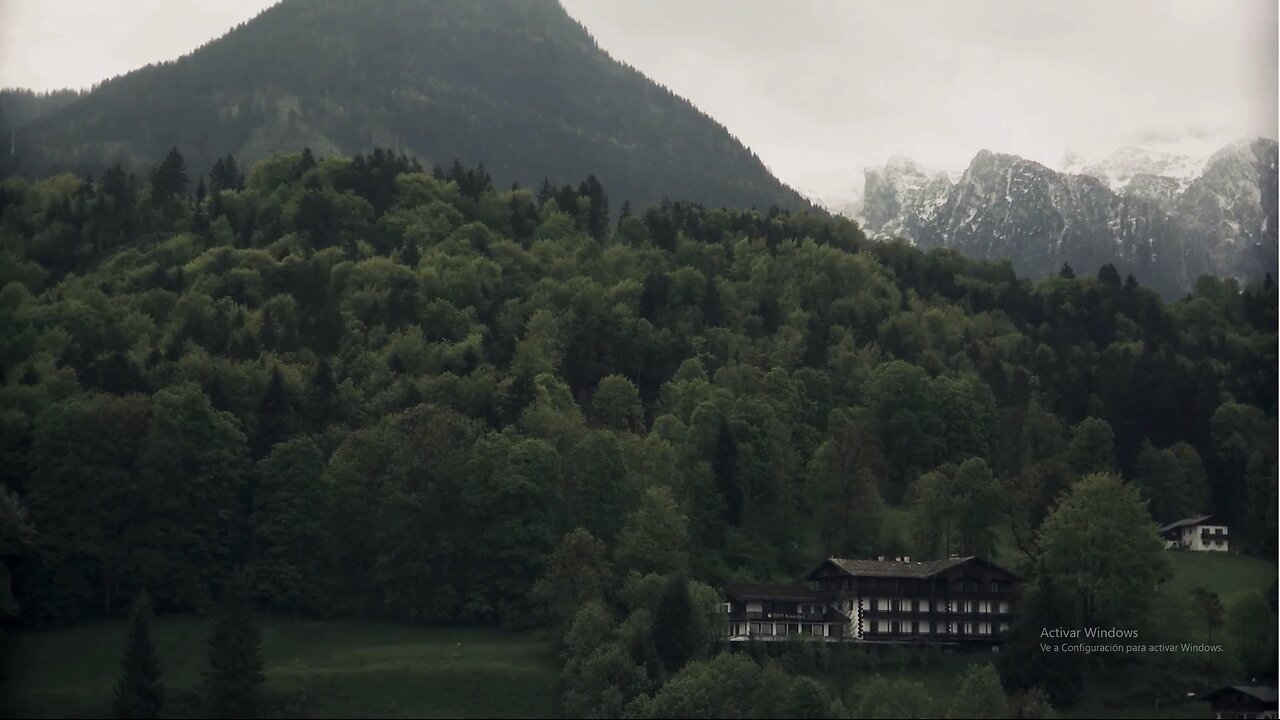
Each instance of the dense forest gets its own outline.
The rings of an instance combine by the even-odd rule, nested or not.
[[[731,206],[805,208],[809,203],[774,177],[757,157],[717,122],[685,100],[609,56],[555,0],[434,1],[386,0],[366,6],[338,0],[285,0],[178,60],[148,66],[102,83],[81,94],[63,93],[38,103],[29,92],[0,92],[0,125],[7,151],[0,155],[0,177],[22,172],[33,178],[60,172],[99,174],[116,161],[141,172],[160,160],[171,145],[180,146],[193,167],[208,168],[217,156],[230,151],[247,163],[277,152],[364,153],[376,146],[396,148],[436,163],[484,163],[498,185],[539,183],[545,175],[561,185],[595,173],[617,199],[648,206],[666,195]]]
[[[867,239],[852,221],[778,210],[730,210],[668,200],[643,209],[612,201],[602,181],[500,190],[483,167],[433,167],[382,149],[354,157],[278,154],[246,170],[231,155],[194,170],[176,148],[144,178],[116,166],[91,179],[67,175],[0,182],[0,571],[0,606],[9,627],[33,628],[122,615],[143,590],[159,612],[205,612],[234,585],[265,610],[321,616],[362,615],[412,622],[549,628],[565,647],[566,713],[681,717],[699,686],[715,684],[727,704],[781,701],[731,689],[774,666],[712,653],[714,585],[725,580],[791,580],[825,556],[991,554],[1002,536],[1017,549],[1005,562],[1027,579],[1025,626],[1167,622],[1159,590],[1166,576],[1155,524],[1207,512],[1230,524],[1233,549],[1276,555],[1276,287],[1202,277],[1188,296],[1171,304],[1111,267],[1070,269],[1032,284],[1009,266]],[[1079,696],[1078,668],[1044,656],[1016,661],[1033,640],[1001,653],[1000,681],[1063,704]],[[815,686],[791,678],[787,698],[835,714]],[[993,680],[974,675],[974,694]]]

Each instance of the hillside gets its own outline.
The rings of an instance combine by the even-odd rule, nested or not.
[[[666,196],[717,206],[800,208],[808,203],[772,176],[758,158],[711,118],[633,69],[612,60],[554,0],[485,2],[389,0],[372,4],[287,0],[177,61],[150,66],[105,82],[64,107],[45,102],[32,119],[31,102],[12,103],[19,111],[0,117],[6,141],[14,125],[15,155],[0,157],[0,176],[19,172],[36,177],[60,170],[98,173],[117,159],[143,172],[177,145],[193,169],[204,171],[229,151],[245,164],[279,151],[299,151],[306,145],[319,154],[351,154],[382,146],[415,155],[426,164],[483,163],[499,186],[540,184],[545,175],[558,184],[596,174],[620,206],[625,199],[643,207]]]
[[[202,612],[244,576],[259,609],[313,617],[365,617],[415,624],[542,628],[567,644],[560,696],[567,715],[609,716],[680,717],[678,691],[701,672],[757,672],[827,704],[823,688],[774,673],[736,653],[714,659],[717,584],[797,578],[820,557],[995,555],[1033,583],[1070,584],[1079,551],[1107,559],[1105,616],[1084,604],[1029,608],[999,655],[1009,691],[1042,685],[1060,707],[1088,698],[1020,633],[1062,623],[1136,624],[1157,638],[1178,629],[1186,597],[1159,593],[1167,562],[1154,528],[1194,512],[1214,513],[1230,526],[1233,550],[1274,558],[1276,486],[1276,284],[1205,278],[1173,305],[1107,266],[1094,277],[1020,279],[1009,265],[867,239],[852,221],[804,213],[745,211],[666,202],[602,224],[594,210],[609,200],[598,187],[567,184],[546,197],[476,182],[474,171],[437,177],[388,152],[352,158],[279,155],[260,163],[240,182],[192,198],[179,156],[167,159],[149,187],[116,170],[89,183],[72,175],[0,181],[0,614],[8,625],[27,630],[119,617],[144,587],[161,614]],[[1253,634],[1249,605],[1256,592],[1225,609]],[[688,615],[674,646],[658,611]],[[776,692],[743,696],[764,715]],[[1072,538],[1084,518],[1108,531]]]

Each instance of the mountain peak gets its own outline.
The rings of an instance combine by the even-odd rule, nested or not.
[[[917,175],[924,174],[924,171],[918,162],[909,157],[901,155],[891,155],[887,160],[884,166],[884,169],[891,172],[903,173]]]
[[[1206,165],[1211,166],[1230,158],[1254,158],[1259,154],[1277,146],[1276,140],[1260,136],[1240,138],[1228,144],[1209,156]]]
[[[11,128],[15,152],[0,159],[0,174],[97,173],[115,161],[145,169],[176,145],[192,169],[203,172],[228,151],[244,164],[278,152],[296,152],[307,146],[322,154],[357,154],[379,146],[414,155],[427,164],[483,163],[497,184],[575,183],[594,173],[612,197],[645,206],[667,196],[715,205],[804,208],[810,205],[771,174],[755,154],[692,104],[609,57],[556,0],[502,0],[498,2],[388,0],[359,5],[341,0],[286,0],[176,61],[150,66],[107,82],[62,108]]]
[[[1112,189],[1118,191],[1124,188],[1137,176],[1144,175],[1172,178],[1178,181],[1181,188],[1185,187],[1204,170],[1206,160],[1189,155],[1155,151],[1131,145],[1125,145],[1117,148],[1100,160],[1089,162],[1077,154],[1064,160],[1058,169],[1068,174],[1091,176],[1103,181]]]

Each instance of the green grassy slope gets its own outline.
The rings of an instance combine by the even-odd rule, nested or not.
[[[486,630],[426,628],[362,621],[298,621],[271,619],[260,623],[269,689],[285,697],[288,714],[336,717],[547,717],[556,713],[557,671],[550,645],[529,636]],[[111,697],[119,670],[124,622],[90,624],[57,631],[14,636],[1,691],[4,715],[43,717],[111,716]],[[162,660],[167,695],[178,703],[196,689],[204,663],[208,622],[190,618],[161,618],[153,629]]]
[[[1174,570],[1172,582],[1174,586],[1189,591],[1199,586],[1217,593],[1224,605],[1228,606],[1242,595],[1252,592],[1265,592],[1277,578],[1277,568],[1274,562],[1253,556],[1200,552],[1169,552]]]

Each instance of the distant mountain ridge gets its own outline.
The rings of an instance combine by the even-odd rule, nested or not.
[[[1154,151],[1132,146],[1125,146],[1117,149],[1106,157],[1091,163],[1073,153],[1068,153],[1057,169],[1067,174],[1088,175],[1103,180],[1114,190],[1118,191],[1126,187],[1137,176],[1154,176],[1176,180],[1183,189],[1204,171],[1208,158]]]
[[[909,159],[896,158],[878,168],[867,168],[865,190],[856,216],[870,236],[907,238],[921,247],[947,247],[981,259],[1009,258],[1018,272],[1035,277],[1055,272],[1065,263],[1089,274],[1108,263],[1171,296],[1185,292],[1200,274],[1217,274],[1250,281],[1274,270],[1277,259],[1277,142],[1259,137],[1230,144],[1210,157],[1199,174],[1170,176],[1131,170],[1132,166],[1169,171],[1196,167],[1194,159],[1169,155],[1162,165],[1131,153],[1112,156],[1111,161],[1081,168],[1085,174],[1065,173],[1014,155],[981,150],[959,178],[925,170]],[[1135,163],[1124,166],[1126,156]]]
[[[0,128],[14,150],[0,155],[0,175],[98,172],[117,160],[142,170],[158,161],[171,146],[177,146],[194,172],[206,172],[216,158],[231,152],[243,163],[309,146],[318,154],[352,154],[380,146],[412,154],[429,164],[484,163],[496,183],[576,182],[595,173],[616,203],[650,204],[666,196],[717,206],[807,208],[809,203],[773,176],[754,153],[693,105],[608,56],[556,0],[412,1],[285,0],[179,60],[147,67],[104,82],[69,102],[37,102],[13,95],[0,104]]]

